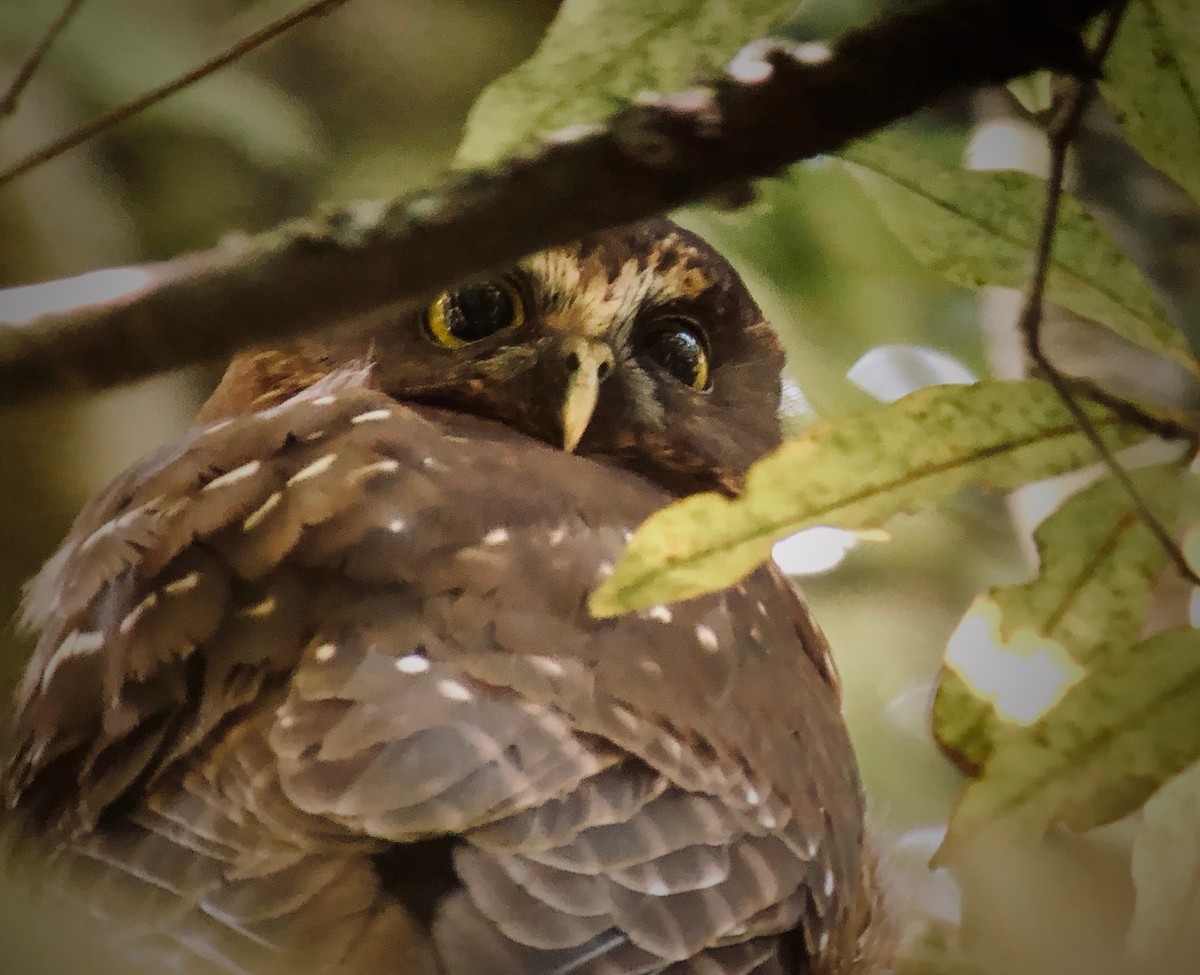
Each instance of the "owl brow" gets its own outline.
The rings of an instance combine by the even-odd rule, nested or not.
[[[518,264],[504,269],[495,276],[509,283],[519,291],[523,299],[533,298],[538,283],[537,278],[528,267],[522,264]]]
[[[579,266],[578,255],[571,251],[560,250],[539,253],[527,258],[515,267],[513,271],[521,277],[529,291],[530,296],[536,300],[548,303],[559,301],[577,291],[583,276]],[[564,270],[570,268],[569,273]]]
[[[651,293],[637,315],[637,324],[649,324],[661,319],[674,318],[681,318],[699,327],[705,323],[709,316],[705,315],[705,303],[698,297],[683,296],[664,290],[657,294]]]

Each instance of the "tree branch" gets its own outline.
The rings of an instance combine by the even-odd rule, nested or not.
[[[96,389],[231,353],[236,349],[367,315],[396,313],[467,277],[609,226],[640,220],[710,195],[729,194],[796,161],[832,151],[963,87],[995,83],[1041,68],[1089,75],[1093,70],[1079,32],[1089,19],[1111,5],[1107,0],[939,0],[853,30],[831,45],[753,45],[713,84],[679,94],[646,97],[618,112],[607,125],[565,130],[531,153],[489,169],[451,175],[435,188],[396,200],[364,203],[290,223],[266,234],[128,272],[139,284],[120,296],[101,300],[77,292],[80,278],[25,290],[22,299],[50,298],[58,310],[16,327],[0,328],[0,406],[56,391]],[[18,317],[6,310],[17,302],[12,291],[0,294],[0,319]]]

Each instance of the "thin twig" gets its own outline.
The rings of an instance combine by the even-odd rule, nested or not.
[[[1043,298],[1051,264],[1058,213],[1062,196],[1068,150],[1094,87],[1092,79],[1069,80],[1067,91],[1061,98],[1049,127],[1050,167],[1033,271],[1018,322],[1030,359],[1051,384],[1077,424],[1087,437],[1113,476],[1127,492],[1140,518],[1157,539],[1185,579],[1198,586],[1200,581],[1169,532],[1151,511],[1127,472],[1116,459],[1077,400],[1070,381],[1048,360],[1042,344]],[[1093,52],[1094,64],[1100,66],[1115,37],[1128,1],[1124,0],[1108,13],[1102,34]],[[1159,419],[1147,418],[1153,421],[1141,424],[1161,434],[1163,428]]]
[[[235,61],[287,31],[304,20],[328,13],[348,0],[310,0],[290,13],[268,24],[259,30],[242,38],[221,53],[175,79],[120,106],[104,116],[77,129],[61,139],[30,154],[0,174],[0,187],[36,167],[70,150]]]
[[[60,13],[46,29],[38,43],[20,66],[14,79],[0,100],[0,116],[8,116],[14,112],[21,94],[30,82],[55,41],[82,5],[85,0],[67,0]]]
[[[1144,429],[1162,439],[1186,441],[1200,447],[1200,432],[1193,418],[1176,411],[1161,409],[1151,409],[1106,390],[1091,379],[1079,377],[1070,377],[1069,383],[1075,393],[1106,407],[1124,421]]]

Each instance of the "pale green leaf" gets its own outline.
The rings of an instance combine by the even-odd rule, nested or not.
[[[1130,142],[1152,163],[1185,188],[1195,201],[1200,202],[1200,84],[1200,3],[1195,0],[1134,0],[1129,4],[1117,37],[1105,61],[1101,91],[1122,122]]]
[[[459,166],[483,166],[509,154],[517,147],[569,125],[598,123],[611,116],[618,105],[643,91],[670,92],[688,87],[729,60],[748,41],[768,33],[796,10],[797,0],[659,0],[653,4],[637,0],[565,0],[535,55],[490,86],[476,102],[470,113],[457,158]]]
[[[1124,486],[1108,477],[1066,500],[1034,533],[1041,571],[1029,583],[993,589],[975,601],[950,641],[946,664],[933,706],[933,731],[943,746],[975,768],[984,765],[999,727],[1006,721],[1030,720],[1054,704],[1081,666],[1104,652],[1128,648],[1139,636],[1154,579],[1166,564],[1168,553],[1140,517]],[[1171,525],[1179,509],[1184,473],[1175,465],[1133,472],[1141,496],[1163,522]]]
[[[1051,105],[1053,100],[1053,75],[1047,71],[1038,71],[1009,81],[1006,86],[1026,111],[1032,115],[1046,111]]]
[[[973,288],[991,285],[1022,288],[1028,280],[1045,193],[1044,182],[1019,172],[949,169],[921,151],[918,142],[894,130],[851,145],[842,155],[849,169],[891,230],[922,264],[956,284]],[[1046,297],[1078,314],[1100,323],[1129,340],[1197,370],[1183,335],[1171,325],[1139,270],[1118,251],[1101,227],[1069,196],[1062,200]]]
[[[1161,634],[1121,652],[1111,652],[1094,661],[1085,676],[1041,719],[1025,727],[1007,727],[999,734],[983,775],[967,787],[953,816],[940,857],[951,855],[955,843],[1002,822],[1039,834],[1058,822],[1079,831],[1118,819],[1138,808],[1154,791],[1200,756],[1200,630],[1180,629]]]
[[[1097,460],[1093,449],[1048,385],[1031,380],[924,388],[891,404],[815,424],[753,466],[742,495],[734,501],[712,492],[689,497],[654,514],[636,533],[612,576],[593,595],[590,608],[599,615],[615,615],[626,610],[693,596],[731,584],[768,558],[774,542],[803,528],[821,524],[856,529],[878,525],[896,513],[927,507],[973,481],[1005,489],[1077,468]],[[1114,447],[1130,444],[1144,435],[1103,407],[1087,407],[1100,434]]]
[[[1196,923],[1200,906],[1195,896],[1200,889],[1200,766],[1194,766],[1175,777],[1146,802],[1132,852],[1132,874],[1136,895],[1134,913],[1127,938],[1130,957],[1138,971],[1181,971],[1186,952],[1194,960]]]

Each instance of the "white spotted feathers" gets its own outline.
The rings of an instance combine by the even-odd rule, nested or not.
[[[407,407],[365,386],[362,368],[266,409],[200,427],[130,471],[84,509],[70,537],[31,587],[26,619],[41,632],[33,661],[18,695],[0,798],[53,853],[64,877],[93,876],[93,899],[119,916],[121,902],[150,919],[161,964],[254,973],[285,957],[314,972],[365,975],[405,972],[550,971],[602,975],[777,972],[782,935],[798,927],[821,975],[846,975],[831,959],[860,885],[861,792],[822,641],[786,582],[766,568],[733,590],[604,621],[587,615],[586,596],[617,560],[630,532],[670,495],[633,473],[554,449],[475,417]],[[378,867],[383,857],[405,877],[433,869],[444,888],[429,927],[417,919],[404,886]],[[452,836],[436,866],[405,867],[406,855]]]

